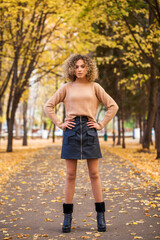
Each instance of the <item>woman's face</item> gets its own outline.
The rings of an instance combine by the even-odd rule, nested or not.
[[[76,62],[75,67],[75,73],[76,77],[81,79],[85,77],[87,73],[87,71],[84,61],[81,59],[80,59]]]

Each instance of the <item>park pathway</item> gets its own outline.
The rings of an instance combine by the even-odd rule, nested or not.
[[[104,200],[106,204],[106,212],[107,232],[101,233],[97,232],[96,219],[96,214],[94,210],[94,201],[91,190],[86,161],[78,161],[76,188],[74,200],[74,209],[72,227],[72,233],[62,234],[61,229],[63,220],[62,207],[64,200],[65,162],[66,161],[60,159],[61,145],[55,145],[41,149],[32,159],[25,159],[25,168],[10,179],[0,197],[1,212],[0,227],[0,239],[28,239],[32,240],[40,239],[57,240],[62,239],[66,240],[83,239],[102,240],[100,239],[111,240],[126,240],[141,239],[145,240],[160,239],[160,189],[158,185],[149,178],[139,172],[127,161],[108,152],[102,147],[103,158],[100,162],[99,166],[103,189]]]

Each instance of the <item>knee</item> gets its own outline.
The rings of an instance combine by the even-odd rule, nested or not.
[[[99,174],[98,171],[93,171],[95,172],[90,172],[90,179],[93,180],[97,180],[99,178]]]
[[[67,180],[72,181],[74,181],[76,178],[76,173],[74,172],[67,172]]]

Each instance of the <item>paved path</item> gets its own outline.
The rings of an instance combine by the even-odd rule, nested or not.
[[[154,182],[137,171],[126,161],[108,152],[102,147],[103,158],[100,162],[99,166],[103,187],[103,193],[106,206],[106,210],[107,232],[103,233],[97,232],[96,220],[96,214],[94,210],[94,201],[91,190],[86,161],[78,161],[78,167],[77,174],[76,191],[74,199],[73,228],[71,233],[63,234],[61,230],[63,220],[62,207],[64,200],[65,162],[64,160],[59,159],[61,146],[47,147],[39,151],[33,159],[27,159],[25,162],[25,168],[20,172],[11,178],[0,197],[1,208],[0,231],[0,239],[47,239],[52,240],[65,239],[86,239],[99,240],[103,239],[108,240],[124,240],[141,239],[145,240],[160,239],[160,216],[158,210],[160,211],[160,188]]]

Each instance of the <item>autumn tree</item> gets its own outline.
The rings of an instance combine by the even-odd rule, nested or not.
[[[47,53],[56,49],[56,53],[58,52],[57,47],[59,50],[64,48],[59,45],[64,37],[65,33],[63,14],[65,13],[68,7],[63,0],[58,2],[48,1],[15,1],[13,0],[9,2],[4,0],[1,6],[4,14],[3,19],[3,28],[4,32],[3,41],[4,48],[9,50],[4,56],[3,60],[7,63],[6,68],[4,65],[4,77],[1,83],[1,89],[0,96],[3,96],[9,83],[10,85],[7,112],[8,136],[8,143],[7,150],[8,152],[12,151],[13,128],[16,110],[19,102],[24,91],[31,85],[43,78],[49,73],[54,74],[55,68],[60,64],[63,53],[59,53],[59,56],[54,54],[54,58],[47,59]]]
[[[123,68],[120,69],[125,74],[121,75],[118,68],[116,72],[117,78],[119,75],[123,76],[119,80],[119,85],[124,84],[126,88],[134,92],[138,85],[140,86],[144,85],[143,82],[145,82],[147,86],[146,96],[148,100],[147,118],[147,122],[143,137],[143,147],[149,148],[151,137],[151,132],[155,118],[156,106],[157,81],[159,74],[157,61],[159,57],[159,36],[160,32],[158,23],[159,11],[159,3],[156,1],[134,1],[122,0],[116,1],[88,1],[81,9],[78,19],[82,15],[85,19],[86,24],[85,29],[82,28],[88,39],[90,31],[92,32],[89,36],[93,36],[91,41],[94,41],[104,48],[108,48],[108,52],[112,49],[117,49],[120,53]],[[114,64],[118,59],[111,54],[107,54],[110,56],[103,55],[104,62],[107,59]],[[99,24],[105,25],[104,34],[100,34],[98,26],[96,30],[95,25],[101,25]],[[127,76],[125,73],[129,69],[133,68],[132,75]],[[91,19],[90,23],[86,20]]]

